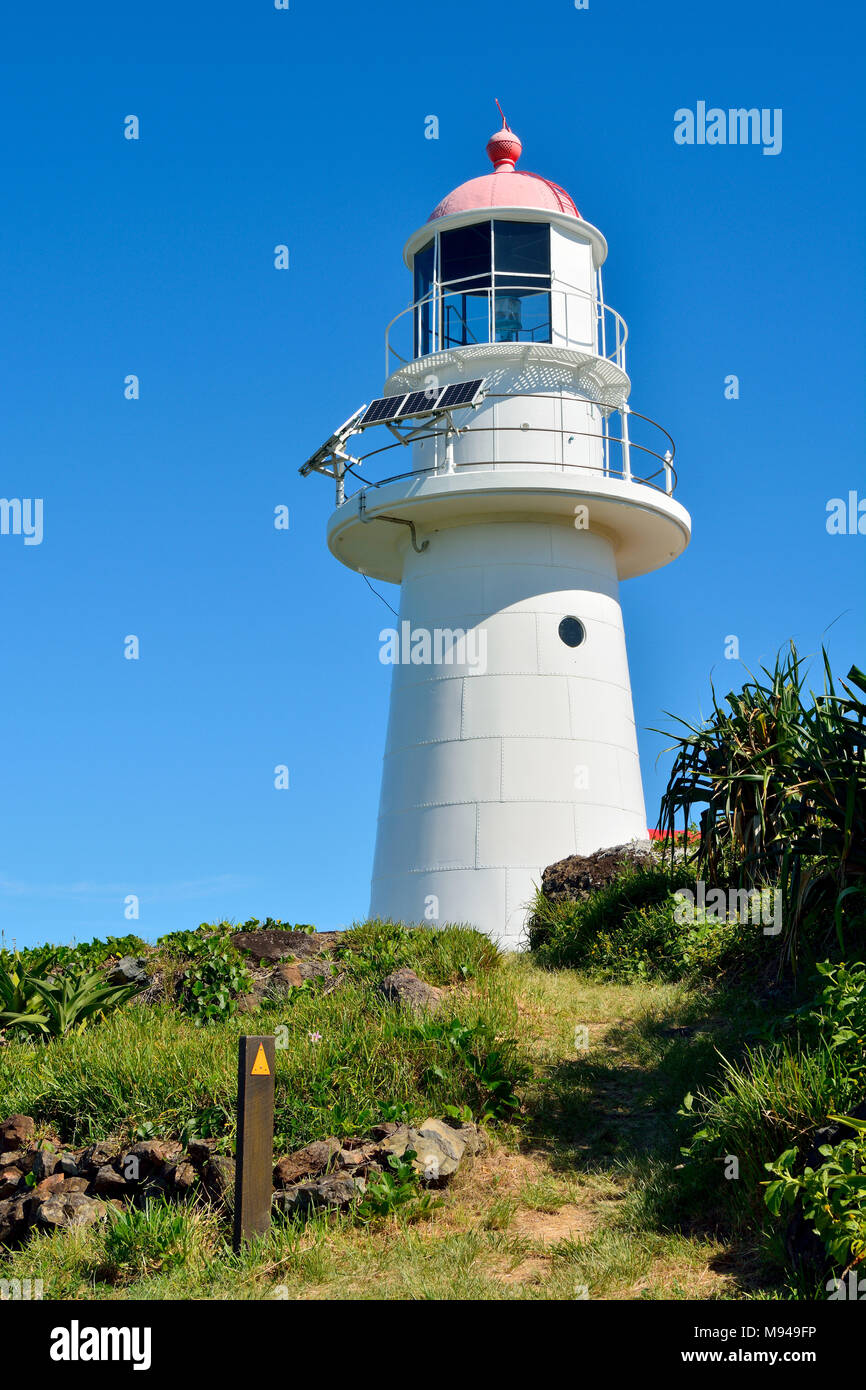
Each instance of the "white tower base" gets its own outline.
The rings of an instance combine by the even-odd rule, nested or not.
[[[370,914],[410,922],[468,921],[510,949],[521,945],[529,907],[544,868],[553,860],[646,836],[646,822],[613,543],[602,535],[578,530],[567,520],[505,520],[500,516],[438,530],[422,555],[407,545],[403,557],[399,663],[394,666]],[[578,646],[565,645],[558,628],[566,617],[578,618],[586,634]],[[464,645],[446,634],[466,631]]]

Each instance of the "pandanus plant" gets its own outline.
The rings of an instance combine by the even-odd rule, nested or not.
[[[0,1030],[9,1027],[38,1038],[57,1037],[84,1027],[88,1020],[109,1012],[123,1004],[139,990],[139,985],[110,985],[101,971],[66,966],[55,974],[50,973],[50,960],[37,971],[30,970],[17,952],[7,965],[0,964]]]
[[[826,651],[822,651],[825,688],[817,695],[806,687],[805,662],[792,643],[773,665],[719,702],[713,689],[711,718],[696,726],[677,718],[685,732],[660,731],[673,737],[674,762],[661,806],[660,827],[671,835],[672,854],[677,815],[682,812],[686,826],[700,805],[700,835],[692,854],[697,870],[714,884],[734,878],[741,887],[776,885],[783,894],[783,959],[795,966],[804,930],[828,919],[844,950],[843,925],[848,909],[866,903],[866,696],[866,674],[855,665],[836,687]]]

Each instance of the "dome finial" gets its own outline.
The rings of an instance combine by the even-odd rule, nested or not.
[[[494,172],[504,172],[513,170],[522,152],[522,144],[519,138],[511,131],[499,101],[495,98],[495,102],[502,118],[502,129],[496,132],[489,140],[486,147],[487,153],[494,165]]]

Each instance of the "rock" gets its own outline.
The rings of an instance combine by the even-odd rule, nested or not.
[[[167,1175],[170,1170],[166,1169],[151,1176],[141,1181],[136,1188],[136,1195],[139,1200],[159,1200],[176,1195],[176,1191],[170,1183]]]
[[[315,958],[301,960],[295,964],[302,981],[317,979],[332,979],[331,967],[327,961]]]
[[[483,1134],[476,1125],[470,1122],[464,1122],[456,1126],[452,1126],[464,1144],[466,1154],[473,1157],[485,1152],[486,1144]]]
[[[0,1198],[0,1246],[4,1246],[12,1243],[13,1235],[13,1224],[10,1215],[15,1199],[10,1197]]]
[[[212,1138],[197,1138],[190,1141],[187,1147],[188,1157],[194,1164],[199,1165],[205,1164],[211,1156],[217,1145],[217,1140]]]
[[[150,982],[150,977],[146,969],[146,963],[143,957],[124,956],[113,965],[108,975],[109,983],[117,985],[134,985],[140,988],[145,988]]]
[[[38,1149],[33,1153],[29,1168],[30,1172],[38,1182],[54,1174],[59,1162],[59,1156],[52,1147]]]
[[[657,862],[649,839],[599,850],[587,856],[573,855],[552,864],[542,872],[542,892],[551,902],[583,900],[599,889],[608,886],[626,869],[644,866]]]
[[[253,992],[238,996],[237,1001],[237,1011],[242,1014],[253,1013],[260,1009],[264,999],[264,995],[257,992]]]
[[[372,1126],[370,1132],[372,1138],[380,1141],[386,1139],[395,1133],[398,1128],[397,1122],[385,1122],[378,1125]]]
[[[135,1160],[139,1168],[140,1176],[147,1176],[151,1173],[179,1160],[183,1152],[181,1143],[171,1140],[149,1139],[135,1143],[122,1157],[123,1165],[129,1157]]]
[[[274,928],[250,932],[235,933],[231,939],[237,948],[250,954],[257,963],[277,962],[287,957],[308,958],[329,950],[338,943],[339,933],[327,932],[309,934]]]
[[[377,1161],[381,1154],[380,1144],[373,1142],[357,1144],[351,1148],[343,1147],[335,1158],[340,1168],[356,1171],[360,1169],[366,1170],[380,1167]]]
[[[21,1149],[16,1150],[10,1150],[0,1155],[0,1174],[6,1167],[16,1167],[20,1168],[22,1172],[27,1170],[25,1166],[25,1160],[28,1156],[28,1151]]]
[[[0,1152],[13,1151],[25,1149],[32,1143],[35,1131],[35,1120],[31,1117],[15,1113],[0,1124]]]
[[[405,1123],[394,1127],[393,1131],[380,1145],[381,1152],[387,1156],[402,1157],[406,1150],[412,1146],[412,1139],[414,1131]]]
[[[440,1006],[444,991],[423,981],[412,969],[404,966],[385,977],[379,984],[379,990],[389,1002],[411,1009],[416,1012],[431,1012]]]
[[[10,1198],[17,1190],[20,1183],[24,1175],[21,1169],[13,1166],[3,1168],[0,1172],[0,1201]]]
[[[21,1173],[32,1173],[34,1169],[42,1169],[42,1151],[37,1148],[30,1148],[18,1155],[18,1161],[14,1167],[21,1169]]]
[[[92,1184],[94,1192],[106,1197],[113,1197],[121,1195],[129,1187],[126,1178],[109,1165],[104,1165],[98,1169]]]
[[[331,1137],[324,1140],[313,1142],[302,1149],[279,1159],[273,1169],[273,1180],[277,1188],[285,1188],[301,1179],[325,1173],[332,1164],[341,1149],[341,1143],[339,1139]]]
[[[63,1152],[58,1157],[56,1170],[61,1172],[68,1177],[78,1177],[80,1174],[80,1168],[76,1157],[73,1153],[67,1152]]]
[[[410,1148],[416,1152],[412,1165],[424,1181],[431,1184],[437,1184],[455,1173],[465,1152],[465,1146],[458,1134],[443,1122],[432,1118],[425,1121],[419,1129],[411,1131]]]
[[[24,1235],[29,1223],[30,1203],[29,1196],[22,1195],[0,1202],[0,1245],[10,1245],[18,1242]]]
[[[205,1166],[203,1174],[203,1183],[206,1191],[211,1200],[218,1202],[224,1201],[233,1187],[235,1179],[235,1162],[231,1157],[223,1156],[212,1156]]]
[[[453,1125],[430,1116],[417,1128],[405,1124],[394,1126],[378,1126],[378,1131],[391,1130],[379,1145],[379,1154],[387,1161],[390,1156],[401,1158],[409,1151],[414,1152],[413,1166],[425,1182],[438,1183],[454,1174],[465,1156],[483,1151],[484,1140],[474,1124]]]
[[[63,1174],[57,1173],[47,1176],[40,1181],[29,1191],[30,1199],[34,1207],[39,1205],[42,1201],[46,1200],[63,1188],[66,1181]]]
[[[183,1161],[168,1167],[165,1171],[165,1180],[179,1195],[184,1196],[193,1188],[198,1181],[198,1173],[191,1163]]]
[[[334,1174],[320,1177],[274,1194],[273,1203],[277,1209],[285,1213],[302,1213],[317,1209],[345,1210],[366,1188],[362,1179],[352,1177],[347,1174]]]
[[[435,1140],[459,1165],[466,1151],[466,1145],[460,1133],[453,1127],[446,1122],[429,1116],[418,1129],[418,1134],[425,1139]]]
[[[36,1214],[36,1225],[46,1230],[55,1230],[59,1228],[88,1226],[106,1217],[107,1204],[79,1192],[60,1192],[40,1205]]]
[[[104,1140],[91,1145],[82,1152],[79,1162],[79,1166],[82,1171],[94,1173],[103,1166],[117,1161],[122,1153],[122,1147],[118,1140]]]
[[[83,1176],[67,1176],[64,1181],[62,1191],[64,1194],[74,1192],[81,1193],[86,1192],[90,1184],[88,1179]]]
[[[299,963],[282,963],[275,967],[269,979],[269,983],[274,993],[286,993],[292,988],[301,986],[304,982],[304,978],[300,972]]]
[[[302,985],[309,979],[332,979],[331,968],[327,961],[313,957],[308,959],[278,964],[268,978],[268,989],[271,994],[285,994],[292,988],[296,988]]]

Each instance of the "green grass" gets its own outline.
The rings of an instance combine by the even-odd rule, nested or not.
[[[734,1102],[720,1051],[742,1067],[768,1019],[767,1001],[724,986],[639,979],[606,983],[572,970],[540,969],[532,958],[500,958],[485,939],[462,929],[416,934],[380,922],[357,930],[357,951],[341,953],[348,978],[329,995],[306,989],[241,1019],[198,1027],[165,1004],[150,1009],[134,1003],[83,1031],[42,1046],[13,1040],[0,1050],[0,1080],[6,1113],[20,1110],[57,1127],[69,1144],[145,1129],[169,1136],[208,1128],[231,1146],[238,1032],[285,1030],[276,1068],[277,1153],[327,1134],[356,1132],[389,1115],[419,1118],[478,1096],[476,1075],[452,1042],[451,1019],[491,1040],[517,1039],[513,1066],[530,1068],[520,1086],[521,1114],[490,1128],[491,1152],[463,1168],[437,1208],[426,1212],[414,1201],[365,1221],[316,1215],[303,1225],[278,1219],[266,1239],[233,1256],[227,1221],[200,1207],[153,1206],[98,1227],[35,1239],[0,1260],[3,1278],[42,1278],[45,1298],[146,1299],[210,1298],[574,1300],[585,1286],[590,1298],[665,1299],[787,1296],[784,1279],[766,1253],[754,1210],[741,1219],[731,1207],[718,1165],[687,1162],[679,1151],[695,1125],[677,1113],[687,1090],[712,1098],[731,1126],[748,1108],[742,1095]],[[375,988],[385,965],[410,964],[432,982],[452,985],[434,1028],[384,1003]],[[809,1120],[804,1104],[815,1078],[792,1078],[779,1095],[795,1125]],[[759,1126],[759,1100],[751,1101],[749,1125]],[[745,1183],[759,1182],[757,1157]]]
[[[231,1141],[237,1078],[237,1038],[240,1032],[275,1032],[285,1046],[277,1048],[275,1078],[275,1142],[282,1152],[326,1135],[364,1132],[373,1123],[403,1115],[416,1120],[463,1101],[472,1090],[470,1073],[458,1052],[407,1013],[385,1003],[370,986],[349,981],[327,996],[304,992],[288,1005],[275,1004],[230,1022],[199,1028],[165,1004],[149,1008],[133,1004],[83,1032],[60,1039],[47,1047],[12,1041],[0,1051],[0,1084],[6,1113],[27,1113],[55,1126],[66,1143],[80,1144],[115,1133],[127,1137],[144,1127],[162,1136],[208,1132]],[[514,999],[502,976],[494,975],[452,1001],[443,1015],[469,1026],[478,1024],[499,1035],[513,1035],[517,1024]]]

